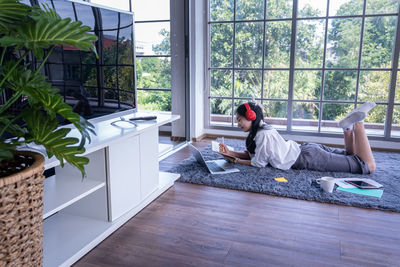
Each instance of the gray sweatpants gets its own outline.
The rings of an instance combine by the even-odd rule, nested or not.
[[[311,143],[304,143],[300,145],[301,152],[295,163],[292,166],[293,169],[305,169],[326,172],[326,171],[341,172],[346,172],[364,174],[368,174],[370,173],[368,165],[365,161],[356,155],[348,155],[344,149],[334,148],[319,144]]]

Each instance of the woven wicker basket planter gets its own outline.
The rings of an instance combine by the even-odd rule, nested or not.
[[[41,266],[42,262],[43,248],[42,250],[43,222],[42,216],[43,212],[43,183],[44,159],[42,155],[31,152],[17,152],[21,154],[34,157],[34,163],[28,168],[18,173],[0,179],[0,266]]]

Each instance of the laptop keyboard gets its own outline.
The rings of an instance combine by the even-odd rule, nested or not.
[[[210,170],[214,172],[225,171],[225,169],[221,168],[217,163],[213,162],[207,162],[207,165]]]

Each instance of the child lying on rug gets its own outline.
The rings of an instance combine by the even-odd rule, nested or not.
[[[339,126],[343,128],[344,136],[345,150],[314,143],[304,143],[300,145],[291,140],[285,141],[277,131],[271,126],[264,122],[262,110],[257,104],[250,102],[239,105],[236,113],[236,117],[239,127],[245,132],[249,132],[246,142],[247,151],[239,152],[230,151],[225,144],[220,144],[220,153],[229,161],[236,163],[259,167],[264,167],[269,164],[273,167],[284,170],[291,169],[305,169],[326,172],[326,171],[343,172],[366,174],[372,173],[375,169],[375,162],[368,139],[365,132],[363,121],[367,114],[376,104],[372,102],[367,102],[352,111],[343,119],[339,122]]]

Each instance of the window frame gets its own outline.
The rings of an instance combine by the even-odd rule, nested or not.
[[[341,133],[331,132],[321,132],[321,124],[323,108],[322,104],[331,103],[351,104],[355,107],[364,101],[358,101],[358,94],[360,78],[360,73],[365,70],[370,71],[390,71],[390,84],[388,90],[388,97],[387,102],[376,102],[386,106],[386,117],[383,126],[383,135],[369,135],[369,138],[374,140],[393,141],[400,142],[400,137],[391,137],[392,131],[392,116],[395,106],[400,106],[400,103],[395,103],[395,95],[397,76],[398,71],[400,71],[399,65],[400,35],[399,3],[398,2],[397,13],[371,14],[366,14],[367,0],[363,0],[363,9],[361,15],[329,16],[329,5],[331,0],[326,0],[327,8],[325,16],[315,17],[297,17],[298,8],[298,0],[293,0],[292,17],[288,18],[270,19],[266,18],[266,8],[267,0],[264,0],[264,18],[256,20],[236,20],[236,0],[233,1],[233,20],[217,21],[211,21],[210,0],[207,0],[207,13],[206,17],[207,31],[206,41],[207,49],[205,60],[207,70],[205,75],[206,81],[205,111],[204,122],[205,128],[212,129],[241,131],[234,125],[234,115],[235,101],[246,100],[251,100],[251,97],[235,97],[235,90],[234,86],[235,76],[235,71],[246,70],[258,70],[262,72],[261,89],[261,96],[255,98],[257,102],[272,101],[283,101],[287,103],[287,115],[286,120],[287,126],[286,130],[278,129],[280,133],[291,135],[317,136],[330,137],[338,137],[342,135]],[[359,52],[357,67],[349,68],[326,68],[328,24],[330,19],[338,19],[340,18],[361,18],[361,28],[358,54]],[[393,49],[390,68],[361,68],[361,59],[364,35],[364,27],[366,18],[373,17],[391,17],[396,16],[396,28],[394,34],[393,45]],[[303,68],[295,67],[296,49],[296,38],[297,22],[304,20],[323,20],[325,24],[324,31],[322,68]],[[262,64],[261,68],[245,68],[235,67],[236,24],[244,22],[252,23],[257,22],[263,22],[263,38]],[[290,21],[292,30],[291,34],[290,53],[290,63],[288,68],[275,68],[265,67],[264,63],[265,57],[265,45],[266,23],[273,21]],[[232,62],[232,67],[211,67],[211,24],[229,23],[233,25]],[[356,84],[356,95],[354,100],[324,100],[325,74],[326,71],[339,71],[341,70],[354,71],[357,73]],[[321,91],[318,100],[305,100],[293,99],[294,93],[294,75],[297,70],[314,70],[321,71],[322,75],[321,82]],[[315,131],[307,131],[296,129],[292,129],[293,123],[292,107],[295,102],[311,102],[315,103],[319,106],[317,123],[319,128]],[[286,99],[268,98],[263,98],[264,84],[264,75],[267,70],[282,70],[289,71],[289,81],[288,96]],[[228,70],[232,72],[231,96],[211,96],[211,71],[215,70]],[[230,126],[214,125],[211,122],[211,103],[212,99],[231,99],[231,113]]]

